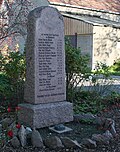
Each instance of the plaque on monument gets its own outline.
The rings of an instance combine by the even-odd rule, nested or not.
[[[25,93],[24,97],[26,104],[21,104],[22,109],[21,113],[19,117],[20,121],[27,123],[31,126],[37,127],[38,128],[52,125],[70,121],[73,119],[72,108],[72,104],[66,101],[66,95],[65,72],[65,61],[64,38],[64,27],[63,18],[61,14],[59,13],[57,9],[47,6],[49,7],[41,7],[37,8],[30,12],[28,19],[28,32],[26,44],[26,74]]]

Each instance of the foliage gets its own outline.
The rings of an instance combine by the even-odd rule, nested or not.
[[[119,59],[115,61],[113,65],[109,67],[110,74],[111,73],[114,75],[120,75],[120,59]]]
[[[8,96],[6,97],[10,97],[11,95],[12,89],[12,85],[11,87],[10,81],[6,75],[2,74],[0,74],[0,96],[4,97]]]
[[[84,113],[90,113],[95,114],[101,112],[102,110],[104,111],[108,111],[106,110],[110,108],[109,107],[115,106],[120,107],[120,94],[119,94],[115,92],[111,92],[109,95],[105,96],[100,96],[96,93],[98,92],[80,91],[82,92],[76,92],[75,97],[76,97],[74,103],[73,102],[74,108],[74,112],[78,114],[79,113],[83,112]]]
[[[93,70],[94,75],[101,75],[102,74],[104,78],[109,78],[111,74],[109,71],[109,65],[108,67],[105,63],[99,62],[101,63],[97,62],[95,67],[94,72]]]
[[[115,71],[120,71],[120,59],[119,59],[115,61],[113,65],[113,66],[110,67]]]
[[[9,52],[6,56],[2,56],[1,54],[1,67],[0,65],[1,70],[0,68],[1,72],[3,72],[10,80],[11,78],[12,83],[14,83],[14,84],[19,81],[24,80],[25,76],[25,63],[24,54],[20,54],[19,52]]]
[[[113,100],[110,95],[111,93],[112,95],[112,87],[113,81],[111,77],[111,73],[109,71],[109,67],[105,64],[101,63],[97,63],[95,67],[94,71],[91,71],[89,65],[88,67],[89,61],[89,56],[81,54],[80,49],[75,48],[70,45],[68,41],[66,41],[66,47],[65,45],[66,55],[66,73],[67,93],[67,100],[71,101],[73,104],[75,113],[84,112],[90,112],[95,114],[105,108],[106,108],[106,105],[113,104],[113,102],[115,99],[113,96]],[[108,101],[108,103],[104,102],[107,101]]]
[[[88,77],[90,71],[90,67],[88,66],[89,60],[89,56],[87,55],[82,55],[80,50],[79,48],[75,48],[70,44],[68,40],[66,40],[65,43],[66,60],[66,81],[67,87],[66,85],[67,91],[67,96],[69,99],[69,91],[72,92],[70,91],[74,92],[73,91],[77,86],[84,78]]]
[[[110,105],[120,104],[120,94],[113,91],[112,93],[111,91],[111,94],[107,96],[106,100],[104,100],[104,102],[107,106]]]
[[[101,63],[97,63],[94,70],[89,78],[88,83],[89,81],[89,86],[90,86],[92,87],[88,87],[93,91],[97,92],[99,96],[105,96],[109,93],[111,92],[112,88],[113,87],[111,87],[113,83],[113,78],[112,80],[111,73],[109,71],[109,66],[108,66],[105,64]]]
[[[91,113],[95,114],[100,111],[104,108],[105,108],[105,106],[102,102],[103,99],[97,94],[97,92],[92,91],[94,92],[86,91],[82,91],[80,92],[76,92],[76,96],[75,94],[76,98],[74,104],[73,102],[74,108],[75,113],[79,113],[82,112],[87,113]]]
[[[1,54],[0,59],[0,72],[1,70],[0,77],[1,78],[0,85],[0,95],[1,101],[2,101],[7,104],[7,103],[11,102],[12,104],[14,101],[19,102],[23,100],[24,80],[25,82],[25,59],[24,54],[20,54],[19,52],[8,52],[8,54],[4,55]],[[13,103],[16,104],[18,103]]]
[[[18,121],[18,115],[20,108],[21,107],[16,106],[18,107],[13,108],[11,107],[7,107],[5,113],[6,111],[7,117],[8,118],[6,118],[1,121],[2,125],[2,129],[0,135],[0,146],[5,146],[9,141],[10,143],[10,140],[15,136],[16,128],[18,131],[21,127],[21,125]],[[1,112],[1,108],[0,106],[0,110]],[[9,119],[8,120],[8,121],[5,120]]]
[[[89,112],[96,113],[105,108],[107,104],[115,104],[116,100],[116,95],[118,100],[118,95],[114,93],[114,95],[112,92],[111,96],[108,96],[107,92],[111,93],[111,85],[113,81],[110,77],[109,68],[105,64],[101,63],[97,63],[97,64],[93,72],[90,71],[89,62],[89,57],[86,55],[82,55],[80,51],[80,49],[77,49],[73,47],[66,41],[66,71],[67,93],[67,99],[72,102],[73,102],[74,108],[75,113],[84,112]],[[19,52],[13,52],[9,50],[8,53],[0,56],[0,71],[1,69],[0,78],[0,93],[1,105],[6,105],[15,104],[15,107],[19,102],[23,101],[23,95],[25,76],[25,58],[24,54],[20,54]],[[106,99],[106,95],[107,97],[109,99]]]
[[[103,109],[105,109],[107,105],[112,104],[115,100],[114,96],[112,100],[110,94],[112,94],[112,87],[113,81],[111,77],[111,73],[109,71],[109,67],[106,65],[102,63],[97,63],[95,69],[91,73],[87,66],[87,61],[84,66],[84,64],[78,64],[77,59],[79,62],[79,54],[75,54],[79,50],[75,49],[74,51],[71,49],[70,56],[67,55],[68,58],[65,58],[69,61],[67,66],[68,70],[67,74],[71,73],[71,80],[69,81],[70,87],[68,84],[68,96],[69,101],[73,102],[74,110],[75,113],[85,112],[84,113],[90,112],[95,114]],[[75,74],[78,74],[78,82],[77,84],[74,78]],[[84,67],[85,65],[86,69],[81,72],[80,70],[85,68]],[[109,102],[106,104],[105,100]],[[71,81],[73,85],[71,86]],[[72,52],[76,51],[73,54]],[[85,57],[81,55],[83,58]],[[71,64],[70,62],[71,60]],[[72,64],[73,62],[73,66]]]
[[[25,32],[24,28],[26,25],[27,17],[29,10],[29,6],[31,6],[31,4],[29,0],[16,0],[12,1],[5,1],[4,4],[5,2],[5,7],[2,7],[0,10],[0,16],[2,23],[0,27],[0,45],[5,39],[6,38],[13,36],[16,37],[14,36],[22,35],[22,36],[26,35],[26,30]]]

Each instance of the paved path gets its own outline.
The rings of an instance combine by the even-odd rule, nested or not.
[[[107,80],[107,81],[104,79],[100,79],[99,78],[100,82],[99,84],[101,84],[97,86],[93,86],[92,82],[91,84],[90,81],[86,81],[84,84],[84,88],[87,92],[87,90],[90,91],[90,90],[93,91],[91,90],[97,91],[101,93],[101,95],[105,95],[110,93],[113,92],[120,93],[120,76],[111,76],[112,79],[111,80]]]

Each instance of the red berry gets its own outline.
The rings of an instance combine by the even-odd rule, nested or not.
[[[11,130],[9,130],[7,134],[9,137],[13,137],[13,131]]]
[[[17,111],[19,111],[21,108],[17,106],[15,109]]]
[[[7,109],[8,112],[11,112],[11,108],[9,106]]]
[[[21,125],[18,123],[17,125],[16,123],[16,128],[20,129]]]

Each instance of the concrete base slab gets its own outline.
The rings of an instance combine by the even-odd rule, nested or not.
[[[65,126],[65,129],[60,131],[55,129],[54,126],[53,127],[49,127],[50,130],[54,132],[59,133],[59,134],[67,132],[72,131],[72,129],[68,127]]]
[[[50,103],[44,104],[40,104],[36,105],[25,103],[27,104],[19,104],[19,107],[21,108],[20,112],[19,110],[18,119],[20,123],[30,127],[33,128],[40,128],[47,127],[58,124],[72,121],[73,119],[73,108],[72,103],[71,103],[64,101],[62,102]]]

